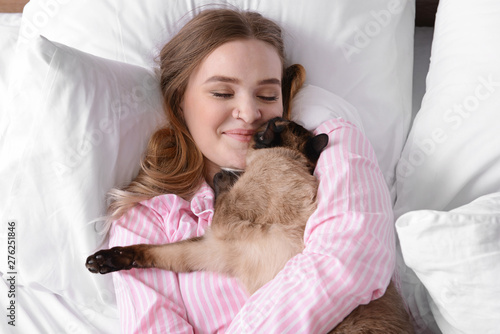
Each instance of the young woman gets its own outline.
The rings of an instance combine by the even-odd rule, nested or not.
[[[394,269],[395,249],[392,210],[389,194],[372,148],[363,134],[349,122],[334,119],[321,125],[316,132],[329,134],[330,143],[320,157],[315,173],[320,182],[318,194],[318,208],[308,221],[304,237],[305,251],[290,260],[277,277],[251,296],[247,295],[234,279],[207,272],[177,273],[155,269],[122,271],[113,273],[123,333],[321,333],[332,329],[358,305],[367,303],[384,293]],[[212,177],[222,167],[243,169],[249,141],[256,128],[275,116],[287,116],[291,85],[298,89],[302,83],[300,76],[292,79],[285,75],[284,47],[279,26],[258,14],[223,9],[204,11],[188,23],[161,51],[161,82],[168,124],[152,136],[139,175],[126,189],[112,191],[110,247],[146,243],[169,243],[203,234],[213,216],[214,193],[212,189]]]

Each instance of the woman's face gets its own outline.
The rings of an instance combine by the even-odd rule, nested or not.
[[[214,50],[191,75],[181,105],[187,126],[197,145],[205,157],[208,169],[207,181],[211,182],[211,178],[222,167],[241,169],[245,168],[245,156],[252,136],[258,127],[270,119],[282,115],[283,111],[281,88],[282,64],[276,49],[262,41],[253,40],[239,40],[226,43]]]

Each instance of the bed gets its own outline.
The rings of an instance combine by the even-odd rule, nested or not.
[[[326,118],[343,117],[361,127],[372,143],[393,199],[398,241],[398,264],[402,293],[413,318],[417,333],[500,333],[500,155],[499,116],[500,94],[500,19],[500,3],[494,0],[444,0],[438,1],[383,0],[292,1],[224,0],[153,0],[145,1],[31,0],[20,13],[0,13],[0,237],[2,258],[0,262],[0,306],[5,314],[0,322],[1,333],[120,333],[112,277],[89,274],[84,266],[85,258],[106,241],[95,220],[106,212],[105,193],[112,187],[124,185],[133,178],[148,137],[162,120],[161,99],[154,70],[157,50],[199,9],[216,4],[260,11],[283,26],[289,63],[302,63],[308,71],[306,86],[293,103],[293,118],[311,128]],[[17,10],[22,2],[8,2],[0,7],[5,12]]]

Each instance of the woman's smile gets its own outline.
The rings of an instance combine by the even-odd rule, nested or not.
[[[231,130],[223,131],[223,134],[235,140],[246,143],[250,142],[255,132],[254,130],[237,129],[233,129]]]

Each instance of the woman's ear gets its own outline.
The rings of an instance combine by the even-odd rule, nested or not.
[[[285,69],[283,76],[282,83],[283,112],[283,117],[286,119],[290,119],[291,107],[291,102],[293,98],[300,89],[304,83],[306,76],[306,72],[303,66],[299,64],[294,64]]]

